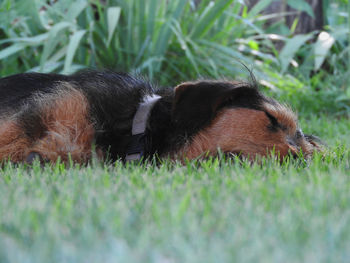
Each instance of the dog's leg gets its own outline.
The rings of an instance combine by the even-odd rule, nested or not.
[[[31,144],[30,140],[28,138],[25,133],[15,121],[9,120],[10,121],[5,121],[0,124],[0,161],[10,160],[14,162],[22,162],[25,157],[25,155],[29,148]]]
[[[28,150],[27,155],[33,156],[32,152],[40,156],[42,160],[53,162],[57,161],[59,157],[64,162],[68,162],[70,159],[75,162],[84,163],[90,159],[92,154],[92,145],[94,137],[94,129],[93,124],[89,118],[89,107],[87,99],[79,90],[72,89],[61,91],[55,99],[43,100],[41,108],[41,116],[42,122],[46,129],[44,136],[35,142],[32,147]]]

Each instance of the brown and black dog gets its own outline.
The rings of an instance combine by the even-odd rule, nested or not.
[[[68,76],[64,75],[31,73],[14,75],[0,79],[0,161],[10,160],[17,163],[30,162],[35,158],[39,158],[43,161],[54,162],[59,158],[66,163],[71,158],[74,162],[87,163],[92,157],[93,149],[101,159],[125,160],[128,155],[137,153],[145,159],[156,155],[180,160],[196,158],[205,155],[217,155],[219,150],[225,153],[239,155],[252,159],[258,156],[268,156],[272,150],[282,158],[303,152],[304,156],[309,156],[319,148],[317,137],[304,135],[298,125],[296,115],[287,107],[261,94],[254,83],[222,81],[205,81],[185,82],[173,88],[164,88],[156,89],[148,82],[124,73],[87,71]],[[145,127],[141,134],[132,134],[135,115],[140,109],[140,105],[145,104],[145,98],[152,98],[153,102],[144,116]]]

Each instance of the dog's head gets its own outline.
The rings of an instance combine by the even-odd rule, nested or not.
[[[288,155],[297,156],[301,151],[304,157],[310,157],[315,150],[320,148],[319,140],[314,136],[304,134],[298,124],[296,114],[288,107],[270,98],[266,97],[257,89],[256,85],[223,81],[200,81],[182,83],[175,88],[175,97],[173,107],[173,119],[177,126],[191,134],[191,138],[186,144],[176,155],[183,158],[193,159],[205,154],[216,155],[219,148],[223,153],[236,154],[253,160],[258,156],[266,156],[273,152],[282,159]]]

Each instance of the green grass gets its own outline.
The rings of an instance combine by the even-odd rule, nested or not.
[[[200,166],[190,163],[184,166],[166,163],[157,167],[152,164],[123,166],[120,162],[113,165],[96,164],[83,168],[64,168],[62,164],[42,169],[37,165],[32,168],[7,166],[1,171],[0,182],[0,262],[240,262],[346,262],[350,255],[350,157],[348,132],[350,123],[347,119],[333,119],[324,115],[320,117],[301,118],[301,123],[305,132],[316,132],[330,145],[325,155],[318,155],[307,164],[293,162],[281,165],[272,160],[265,161],[263,165],[234,162],[230,163],[213,160],[203,162]]]

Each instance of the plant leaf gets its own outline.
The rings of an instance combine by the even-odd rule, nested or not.
[[[71,21],[73,22],[80,14],[86,7],[87,5],[87,1],[85,0],[82,0],[78,1],[73,1],[71,5],[69,6],[68,11],[66,15],[67,20]]]
[[[297,35],[293,37],[290,39],[288,39],[280,54],[279,59],[281,63],[282,72],[285,72],[287,69],[289,64],[301,46],[313,36],[312,32],[311,34],[303,35],[304,34]]]
[[[259,0],[261,1],[257,1],[257,2],[249,12],[248,16],[251,17],[253,17],[257,15],[258,14],[268,6],[271,4],[272,0]]]
[[[69,46],[68,44],[67,54],[65,60],[63,73],[69,73],[71,69],[72,62],[77,49],[82,37],[83,37],[86,32],[86,30],[82,30],[75,32],[70,39]]]
[[[108,37],[107,46],[109,46],[111,41],[117,25],[120,17],[121,9],[120,7],[109,7],[107,11],[107,15],[108,33]]]
[[[61,22],[55,25],[50,29],[48,38],[44,46],[43,52],[40,63],[40,69],[43,70],[44,64],[45,62],[51,54],[60,40],[57,36],[60,31],[68,27],[71,27],[72,25],[71,23],[67,22]]]
[[[203,36],[210,28],[214,23],[218,17],[222,14],[229,5],[233,3],[233,0],[217,0],[210,3],[214,3],[210,10],[203,16],[200,17],[199,21],[195,24],[191,34],[193,38],[199,38]]]
[[[157,0],[150,0],[149,6],[148,9],[148,17],[146,22],[147,24],[147,34],[148,36],[152,36],[153,34],[155,21],[157,9]]]
[[[160,30],[158,39],[157,40],[154,47],[153,52],[155,56],[163,56],[166,51],[168,47],[169,41],[172,35],[172,30],[170,24],[179,19],[179,18],[182,14],[184,8],[188,1],[184,0],[179,0],[177,3],[176,8],[172,11],[171,16],[166,23],[163,24]],[[160,64],[156,65],[158,70],[160,68],[161,64],[159,63]],[[163,60],[158,60],[161,62]]]
[[[16,44],[10,46],[0,51],[0,60],[5,58],[22,50],[26,47],[24,44],[20,43],[16,43]]]
[[[307,14],[313,18],[315,17],[313,10],[309,3],[304,0],[288,0],[287,2],[289,6],[297,10],[306,12]]]
[[[33,46],[37,45],[41,45],[48,37],[48,33],[44,33],[44,34],[37,35],[32,37],[25,37],[13,38],[5,39],[0,41],[0,44],[14,42],[16,42],[24,44]]]
[[[328,32],[322,31],[318,36],[317,40],[314,46],[315,57],[315,61],[314,69],[317,70],[320,68],[324,61],[328,53],[328,52],[332,46],[334,44],[335,40]]]

